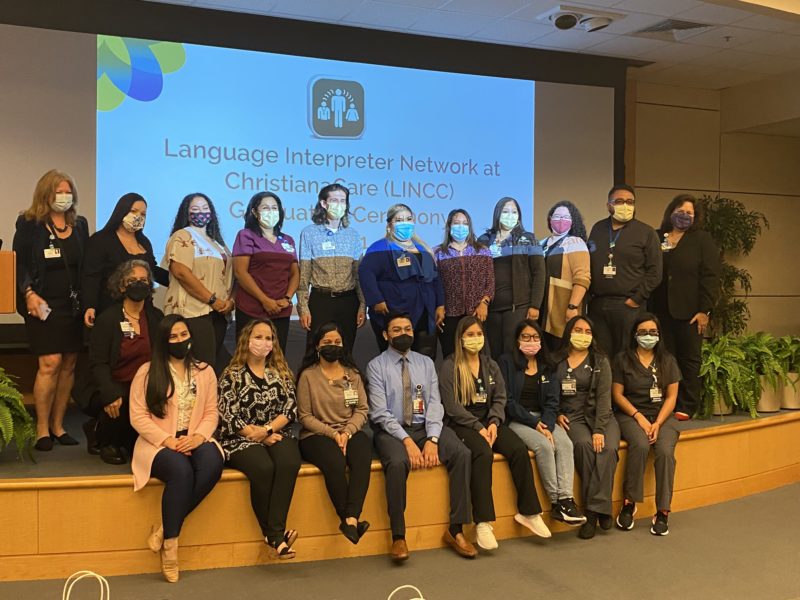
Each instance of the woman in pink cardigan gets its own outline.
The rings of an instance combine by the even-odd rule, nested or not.
[[[130,394],[130,418],[132,426],[139,434],[134,449],[132,463],[135,491],[144,487],[152,475],[165,483],[162,499],[162,526],[153,529],[147,543],[152,551],[161,553],[162,572],[167,582],[176,582],[179,576],[178,561],[178,536],[184,520],[200,503],[219,480],[223,467],[222,449],[212,437],[218,425],[217,396],[217,381],[213,369],[195,359],[191,352],[192,341],[184,318],[178,315],[169,315],[162,320],[152,338],[152,361],[141,366],[132,383]]]

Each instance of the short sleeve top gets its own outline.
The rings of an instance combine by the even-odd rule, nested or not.
[[[667,355],[664,367],[664,372],[659,372],[655,364],[646,367],[637,360],[633,363],[625,357],[625,353],[619,353],[614,359],[612,366],[613,383],[623,384],[623,395],[640,412],[650,419],[657,417],[663,403],[667,387],[681,380],[681,372],[673,355]],[[660,391],[660,396],[651,398],[651,390],[655,385]]]

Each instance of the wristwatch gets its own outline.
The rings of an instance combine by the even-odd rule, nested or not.
[[[274,432],[273,428],[271,426],[266,428],[266,437],[267,437],[271,436]]]
[[[212,293],[211,297],[210,298],[207,302],[208,305],[213,305],[217,301],[217,297],[215,293]]]
[[[577,310],[579,307],[576,305],[570,303],[569,305],[568,303],[568,309],[573,310]]]
[[[437,436],[432,436],[428,438],[428,440],[436,445],[440,444],[439,443],[439,437]]]

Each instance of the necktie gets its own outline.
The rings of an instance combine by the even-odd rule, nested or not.
[[[402,361],[401,375],[403,390],[403,421],[406,426],[410,426],[412,421],[413,409],[411,394],[411,384],[408,366],[408,358],[403,356]]]

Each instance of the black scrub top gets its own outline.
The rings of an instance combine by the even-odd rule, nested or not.
[[[593,370],[588,353],[583,361],[576,368],[571,368],[565,358],[557,367],[556,372],[556,377],[560,382],[566,379],[568,374],[576,381],[576,393],[573,395],[565,395],[562,390],[560,394],[560,413],[565,415],[571,420],[576,417],[584,415],[584,410],[589,394]]]
[[[667,355],[663,373],[657,371],[655,365],[646,368],[637,358],[633,364],[625,356],[624,352],[617,355],[614,360],[612,366],[613,383],[623,384],[623,395],[635,408],[651,421],[656,418],[663,404],[667,387],[681,380],[681,374],[676,361],[673,356]],[[654,381],[660,391],[660,398],[651,398],[650,390],[654,387]]]

